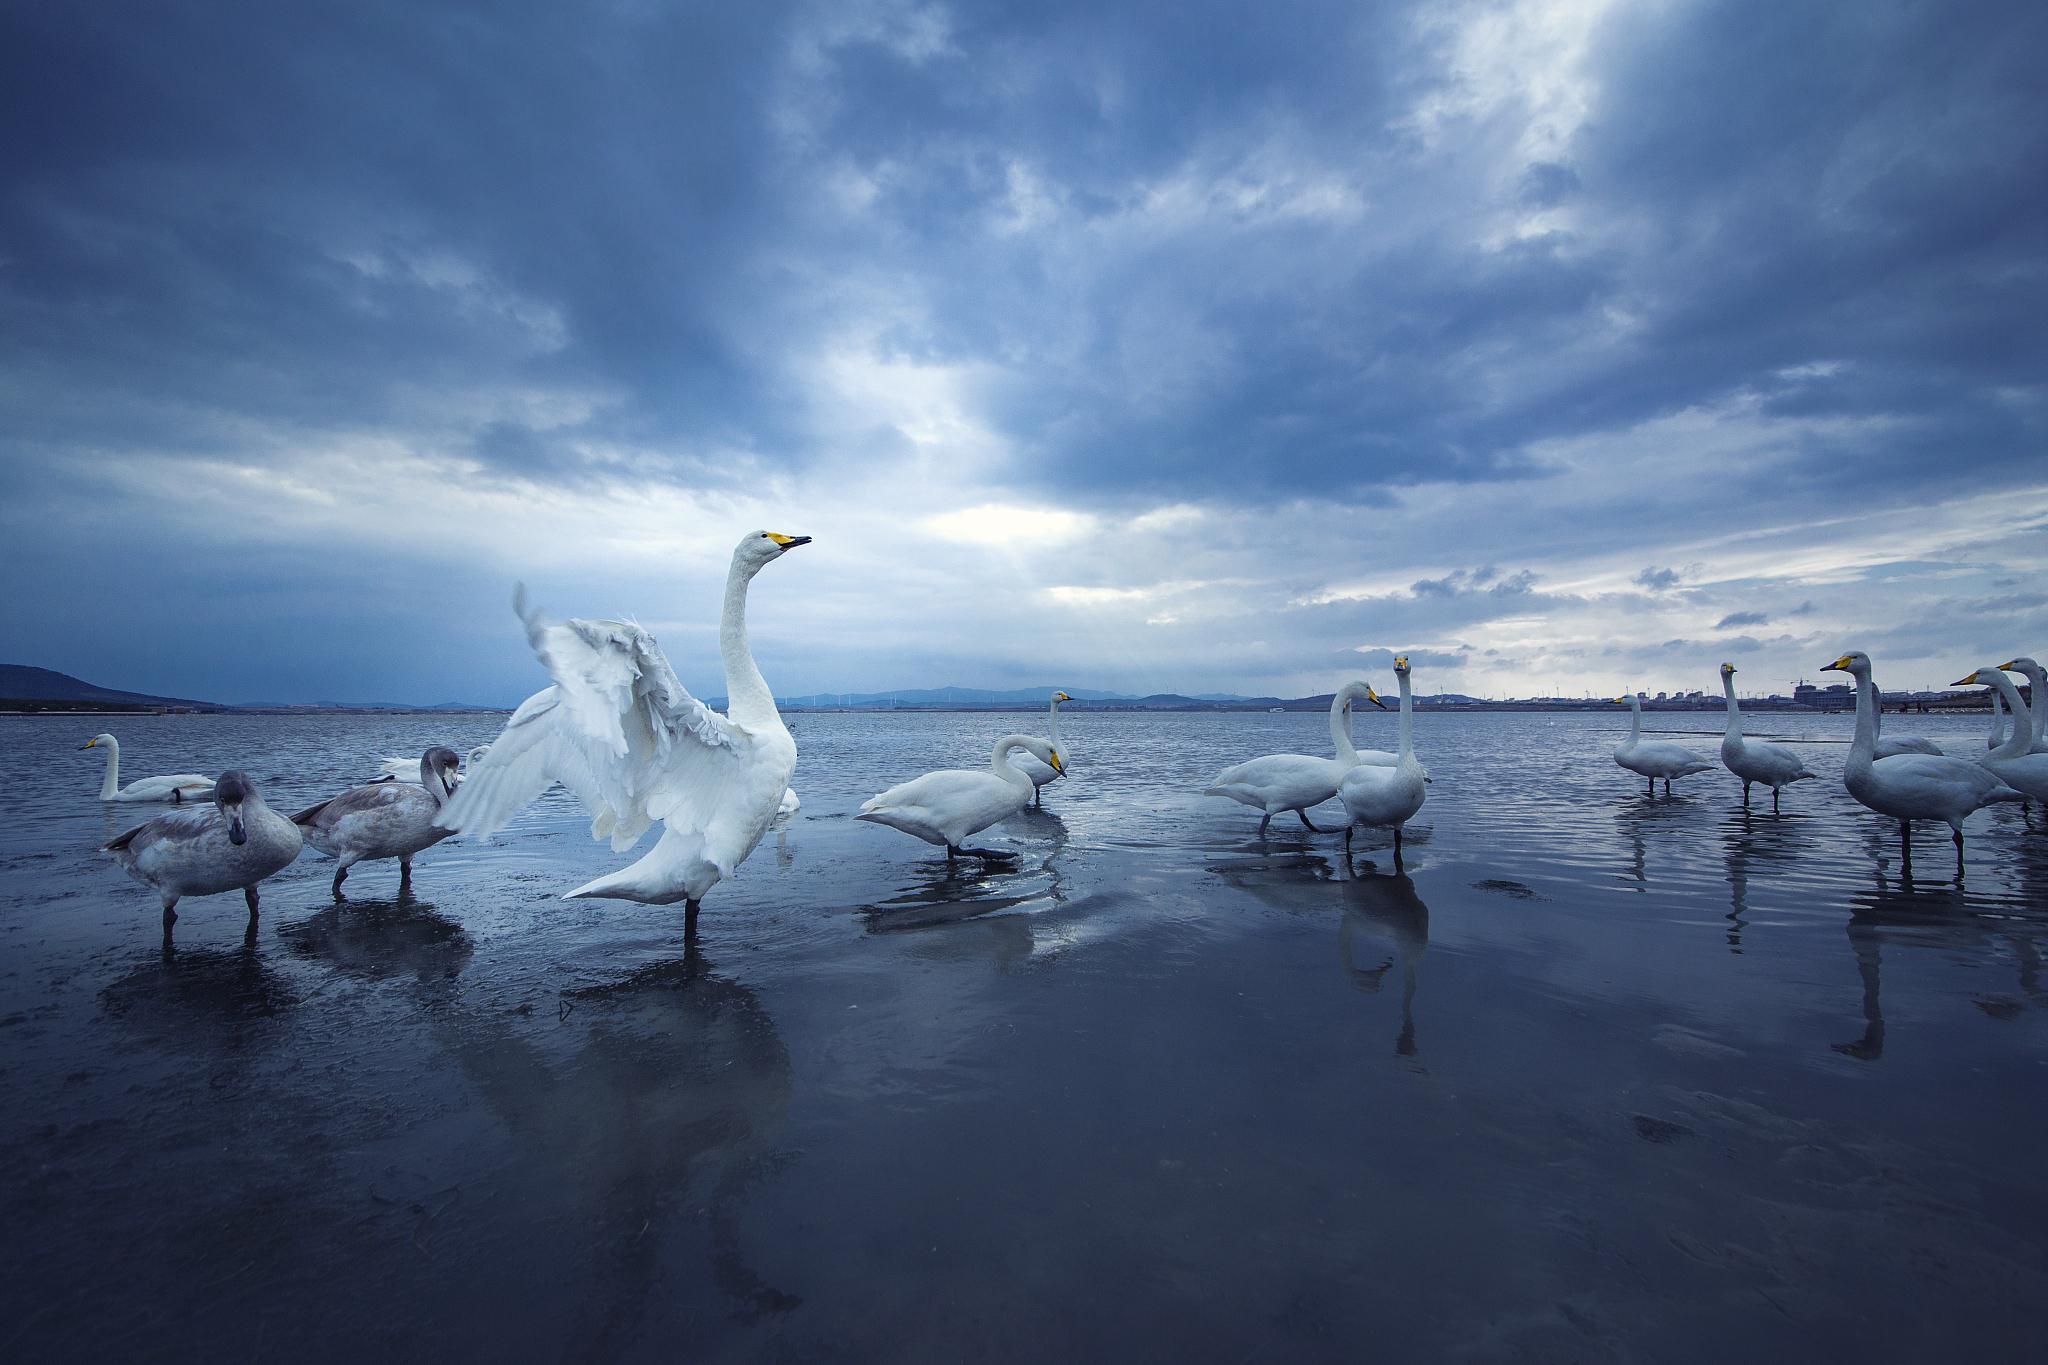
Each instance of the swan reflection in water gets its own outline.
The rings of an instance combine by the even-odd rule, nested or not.
[[[1340,964],[1356,988],[1377,994],[1385,974],[1396,962],[1391,957],[1374,969],[1358,966],[1360,941],[1390,943],[1400,964],[1402,981],[1401,1028],[1395,1043],[1395,1053],[1408,1058],[1416,1055],[1416,1030],[1414,1014],[1418,967],[1429,943],[1429,912],[1408,875],[1368,872],[1348,867],[1342,885],[1346,907],[1339,927],[1338,948]]]
[[[431,903],[415,900],[409,891],[390,901],[351,900],[326,907],[301,921],[281,927],[277,936],[296,954],[318,960],[345,976],[360,980],[380,980],[409,975],[422,985],[453,981],[470,963],[475,949],[468,932],[457,922],[439,913]]]
[[[742,1240],[742,1210],[751,1184],[786,1160],[773,1146],[786,1121],[793,1091],[790,1058],[773,1020],[753,990],[717,972],[692,941],[680,959],[659,960],[615,980],[562,993],[553,1017],[526,1027],[503,1015],[451,1017],[442,1026],[449,1053],[512,1136],[514,1164],[500,1175],[521,1214],[538,1205],[547,1224],[521,1223],[520,1235],[555,1236],[561,1256],[581,1258],[562,1265],[563,1302],[575,1305],[565,1357],[612,1358],[638,1339],[663,1286],[674,1288],[662,1265],[664,1247],[692,1214],[704,1214],[712,1281],[741,1321],[789,1312],[802,1301],[766,1281],[748,1262]]]
[[[1029,807],[1002,822],[1004,832],[1030,839],[1016,862],[989,867],[985,864],[931,859],[918,864],[922,877],[892,897],[859,907],[869,933],[893,933],[976,920],[988,921],[1009,939],[1007,949],[999,948],[999,960],[1029,956],[1036,943],[1027,911],[1066,903],[1067,891],[1059,859],[1068,844],[1068,831],[1062,818],[1052,811]]]
[[[1731,955],[1743,954],[1742,934],[1748,926],[1749,879],[1753,871],[1795,871],[1805,844],[1801,823],[1805,816],[1776,814],[1759,819],[1745,805],[1729,816],[1723,824],[1724,858],[1730,893],[1730,911],[1725,917],[1729,924],[1726,940]]]
[[[235,1050],[256,1031],[266,1029],[300,1002],[288,979],[269,964],[254,938],[246,936],[240,948],[180,947],[168,939],[137,966],[108,983],[99,994],[102,1011],[125,1026],[151,1035],[153,1040],[195,1050]]]

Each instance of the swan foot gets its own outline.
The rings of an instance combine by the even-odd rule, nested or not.
[[[1007,862],[1015,861],[1019,855],[1013,851],[984,849],[967,846],[962,846],[958,848],[959,853],[986,861]]]
[[[1315,826],[1307,817],[1305,811],[1297,810],[1297,816],[1303,826],[1311,832],[1317,833],[1332,832]]]

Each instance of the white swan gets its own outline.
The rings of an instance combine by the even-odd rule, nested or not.
[[[1733,681],[1737,668],[1725,661],[1720,668],[1726,701],[1727,727],[1720,749],[1722,763],[1743,782],[1743,803],[1748,803],[1752,783],[1764,783],[1772,789],[1774,813],[1778,813],[1780,788],[1791,783],[1816,777],[1792,750],[1783,746],[1760,741],[1750,743],[1744,735],[1738,701]]]
[[[489,833],[559,780],[593,813],[592,834],[624,852],[658,820],[667,826],[655,846],[634,864],[574,889],[565,898],[602,897],[656,904],[685,903],[685,936],[693,934],[701,897],[749,856],[777,814],[793,772],[797,749],[749,650],[745,619],[748,587],[760,569],[811,538],[758,531],[745,537],[734,550],[725,592],[719,639],[729,702],[725,716],[709,709],[685,690],[651,634],[628,622],[575,620],[551,627],[516,598],[531,643],[556,683],[526,700],[439,818],[442,826],[464,833]]]
[[[2028,678],[2031,696],[2028,712],[2032,735],[2031,752],[2048,752],[2048,670],[2030,657],[2022,656],[2008,661],[2000,666],[2002,671],[2017,672]]]
[[[436,824],[435,819],[457,788],[460,758],[452,749],[434,745],[413,766],[423,779],[420,783],[386,780],[360,785],[293,815],[292,819],[315,848],[339,859],[330,890],[340,900],[343,882],[355,863],[395,858],[400,863],[400,894],[410,888],[412,856],[448,837],[453,832]]]
[[[1938,757],[1943,755],[1943,751],[1933,740],[1920,736],[1908,736],[1896,738],[1887,738],[1882,734],[1883,716],[1881,695],[1878,700],[1876,720],[1876,736],[1873,747],[1874,756],[1879,759],[1909,754],[1919,754]]]
[[[801,807],[801,800],[792,788],[786,788],[779,800],[776,814],[777,818],[785,817],[793,814]]]
[[[410,783],[424,782],[420,758],[388,757],[380,760],[379,771],[381,777],[393,778]],[[464,762],[465,770],[473,770],[491,748],[490,744],[481,744],[470,750]]]
[[[1668,796],[1672,779],[1710,770],[1715,764],[1702,755],[1671,742],[1641,740],[1641,710],[1639,693],[1613,698],[1615,704],[1625,703],[1631,707],[1632,721],[1629,739],[1613,751],[1614,762],[1625,769],[1646,777],[1649,792],[1654,795],[1656,779],[1663,778]]]
[[[268,807],[245,772],[224,771],[212,788],[212,806],[166,813],[130,830],[103,846],[131,876],[156,890],[162,900],[165,935],[169,934],[180,898],[243,889],[249,914],[249,933],[253,936],[259,908],[258,883],[290,864],[302,849],[300,828]]]
[[[1012,733],[996,742],[989,768],[933,771],[885,790],[865,802],[855,818],[892,827],[946,849],[949,861],[959,852],[985,859],[1009,859],[1013,854],[962,846],[962,840],[1027,807],[1035,790],[1028,775],[1010,760],[1014,750],[1030,752],[1058,774],[1065,768],[1059,752],[1044,739]]]
[[[1869,809],[1900,821],[1904,863],[1910,866],[1912,820],[1939,820],[1951,825],[1961,876],[1964,817],[1994,802],[2023,800],[2021,794],[1977,762],[1943,756],[1903,754],[1880,758],[1876,756],[1878,694],[1872,679],[1870,658],[1859,651],[1840,655],[1826,670],[1848,672],[1857,684],[1856,730],[1844,770],[1844,785],[1852,796]]]
[[[2035,750],[2031,717],[2016,687],[2001,669],[1986,668],[1977,670],[1953,685],[1958,686],[1981,685],[1993,688],[1993,696],[2002,696],[2012,716],[2012,733],[2000,747],[1978,761],[1998,778],[2032,800],[2048,802],[2048,753]]]
[[[1998,692],[1995,690],[1991,692],[1991,711],[1989,732],[1986,741],[1986,750],[1997,750],[2006,743],[2008,729],[2003,702]]]
[[[81,746],[81,750],[98,747],[106,750],[106,763],[99,798],[104,802],[165,802],[178,803],[211,798],[214,780],[196,772],[138,779],[124,788],[119,785],[120,748],[115,736],[101,732]]]
[[[1293,809],[1304,826],[1314,832],[1322,832],[1307,819],[1305,810],[1335,796],[1345,774],[1364,760],[1351,741],[1349,722],[1353,702],[1364,699],[1384,709],[1377,693],[1363,681],[1347,682],[1333,697],[1330,710],[1330,727],[1335,758],[1328,759],[1296,754],[1266,755],[1223,769],[1205,790],[1204,795],[1223,796],[1263,811],[1258,831],[1263,837],[1273,815]]]
[[[1392,768],[1361,764],[1350,769],[1342,778],[1337,792],[1346,810],[1345,846],[1348,857],[1354,828],[1359,825],[1394,828],[1394,858],[1398,868],[1401,859],[1402,825],[1419,811],[1426,798],[1427,773],[1415,757],[1413,747],[1413,702],[1409,662],[1406,656],[1397,656],[1393,662],[1399,690],[1399,746],[1396,764]]]
[[[1012,763],[1029,777],[1034,787],[1033,805],[1041,804],[1041,789],[1062,775],[1065,769],[1056,771],[1049,765],[1040,761],[1035,755],[1026,752],[1012,757]],[[1062,690],[1052,695],[1049,707],[1049,742],[1056,750],[1060,749],[1059,718],[1059,704],[1072,698]],[[1063,763],[1070,755],[1062,750]]]

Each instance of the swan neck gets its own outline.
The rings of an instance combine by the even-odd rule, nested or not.
[[[773,697],[752,656],[746,628],[747,596],[753,573],[736,562],[729,574],[721,617],[720,646],[727,688],[728,715],[746,723],[778,718]]]
[[[1632,694],[1629,699],[1631,714],[1631,728],[1628,743],[1631,747],[1639,742],[1641,729],[1641,707],[1639,697]]]
[[[1399,695],[1398,758],[1403,763],[1414,762],[1413,737],[1413,710],[1412,685],[1408,675],[1404,673],[1398,676]]]
[[[1350,733],[1349,715],[1346,709],[1346,702],[1365,697],[1364,691],[1355,684],[1347,684],[1336,693],[1331,704],[1330,722],[1333,750],[1338,761],[1348,766],[1355,766],[1358,760],[1357,752]]]
[[[1049,703],[1050,723],[1049,721],[1050,730],[1049,737],[1057,750],[1060,746],[1060,738],[1059,725],[1060,711],[1059,704],[1056,700]]]
[[[1857,675],[1856,724],[1848,761],[1852,765],[1868,766],[1872,762],[1878,733],[1877,710],[1877,693],[1870,675],[1866,672]]]
[[[1024,743],[1024,737],[1013,735],[1005,737],[996,743],[991,762],[991,768],[996,775],[1005,781],[1028,792],[1033,789],[1030,778],[1010,761],[1011,754]]]
[[[1732,674],[1723,674],[1724,692],[1726,699],[1727,718],[1726,737],[1740,740],[1743,736],[1741,716]]]
[[[101,799],[105,800],[114,798],[119,792],[119,747],[117,741],[110,740],[105,746],[106,752],[106,760],[101,791]]]
[[[2031,750],[2034,734],[2031,717],[2014,684],[2001,672],[1993,672],[1988,675],[1995,694],[2002,697],[2012,717],[2012,730],[2002,744],[1992,752],[1991,757],[2001,760],[2020,757]]]
[[[2044,688],[2044,680],[2048,680],[2048,674],[2038,669],[2027,674],[2030,689],[2029,718],[2033,740],[2037,742],[2048,735],[2048,688]]]

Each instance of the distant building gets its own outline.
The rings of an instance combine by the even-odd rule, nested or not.
[[[1846,684],[1835,684],[1820,688],[1803,681],[1794,686],[1793,703],[1823,710],[1847,710],[1854,706],[1854,691]]]

